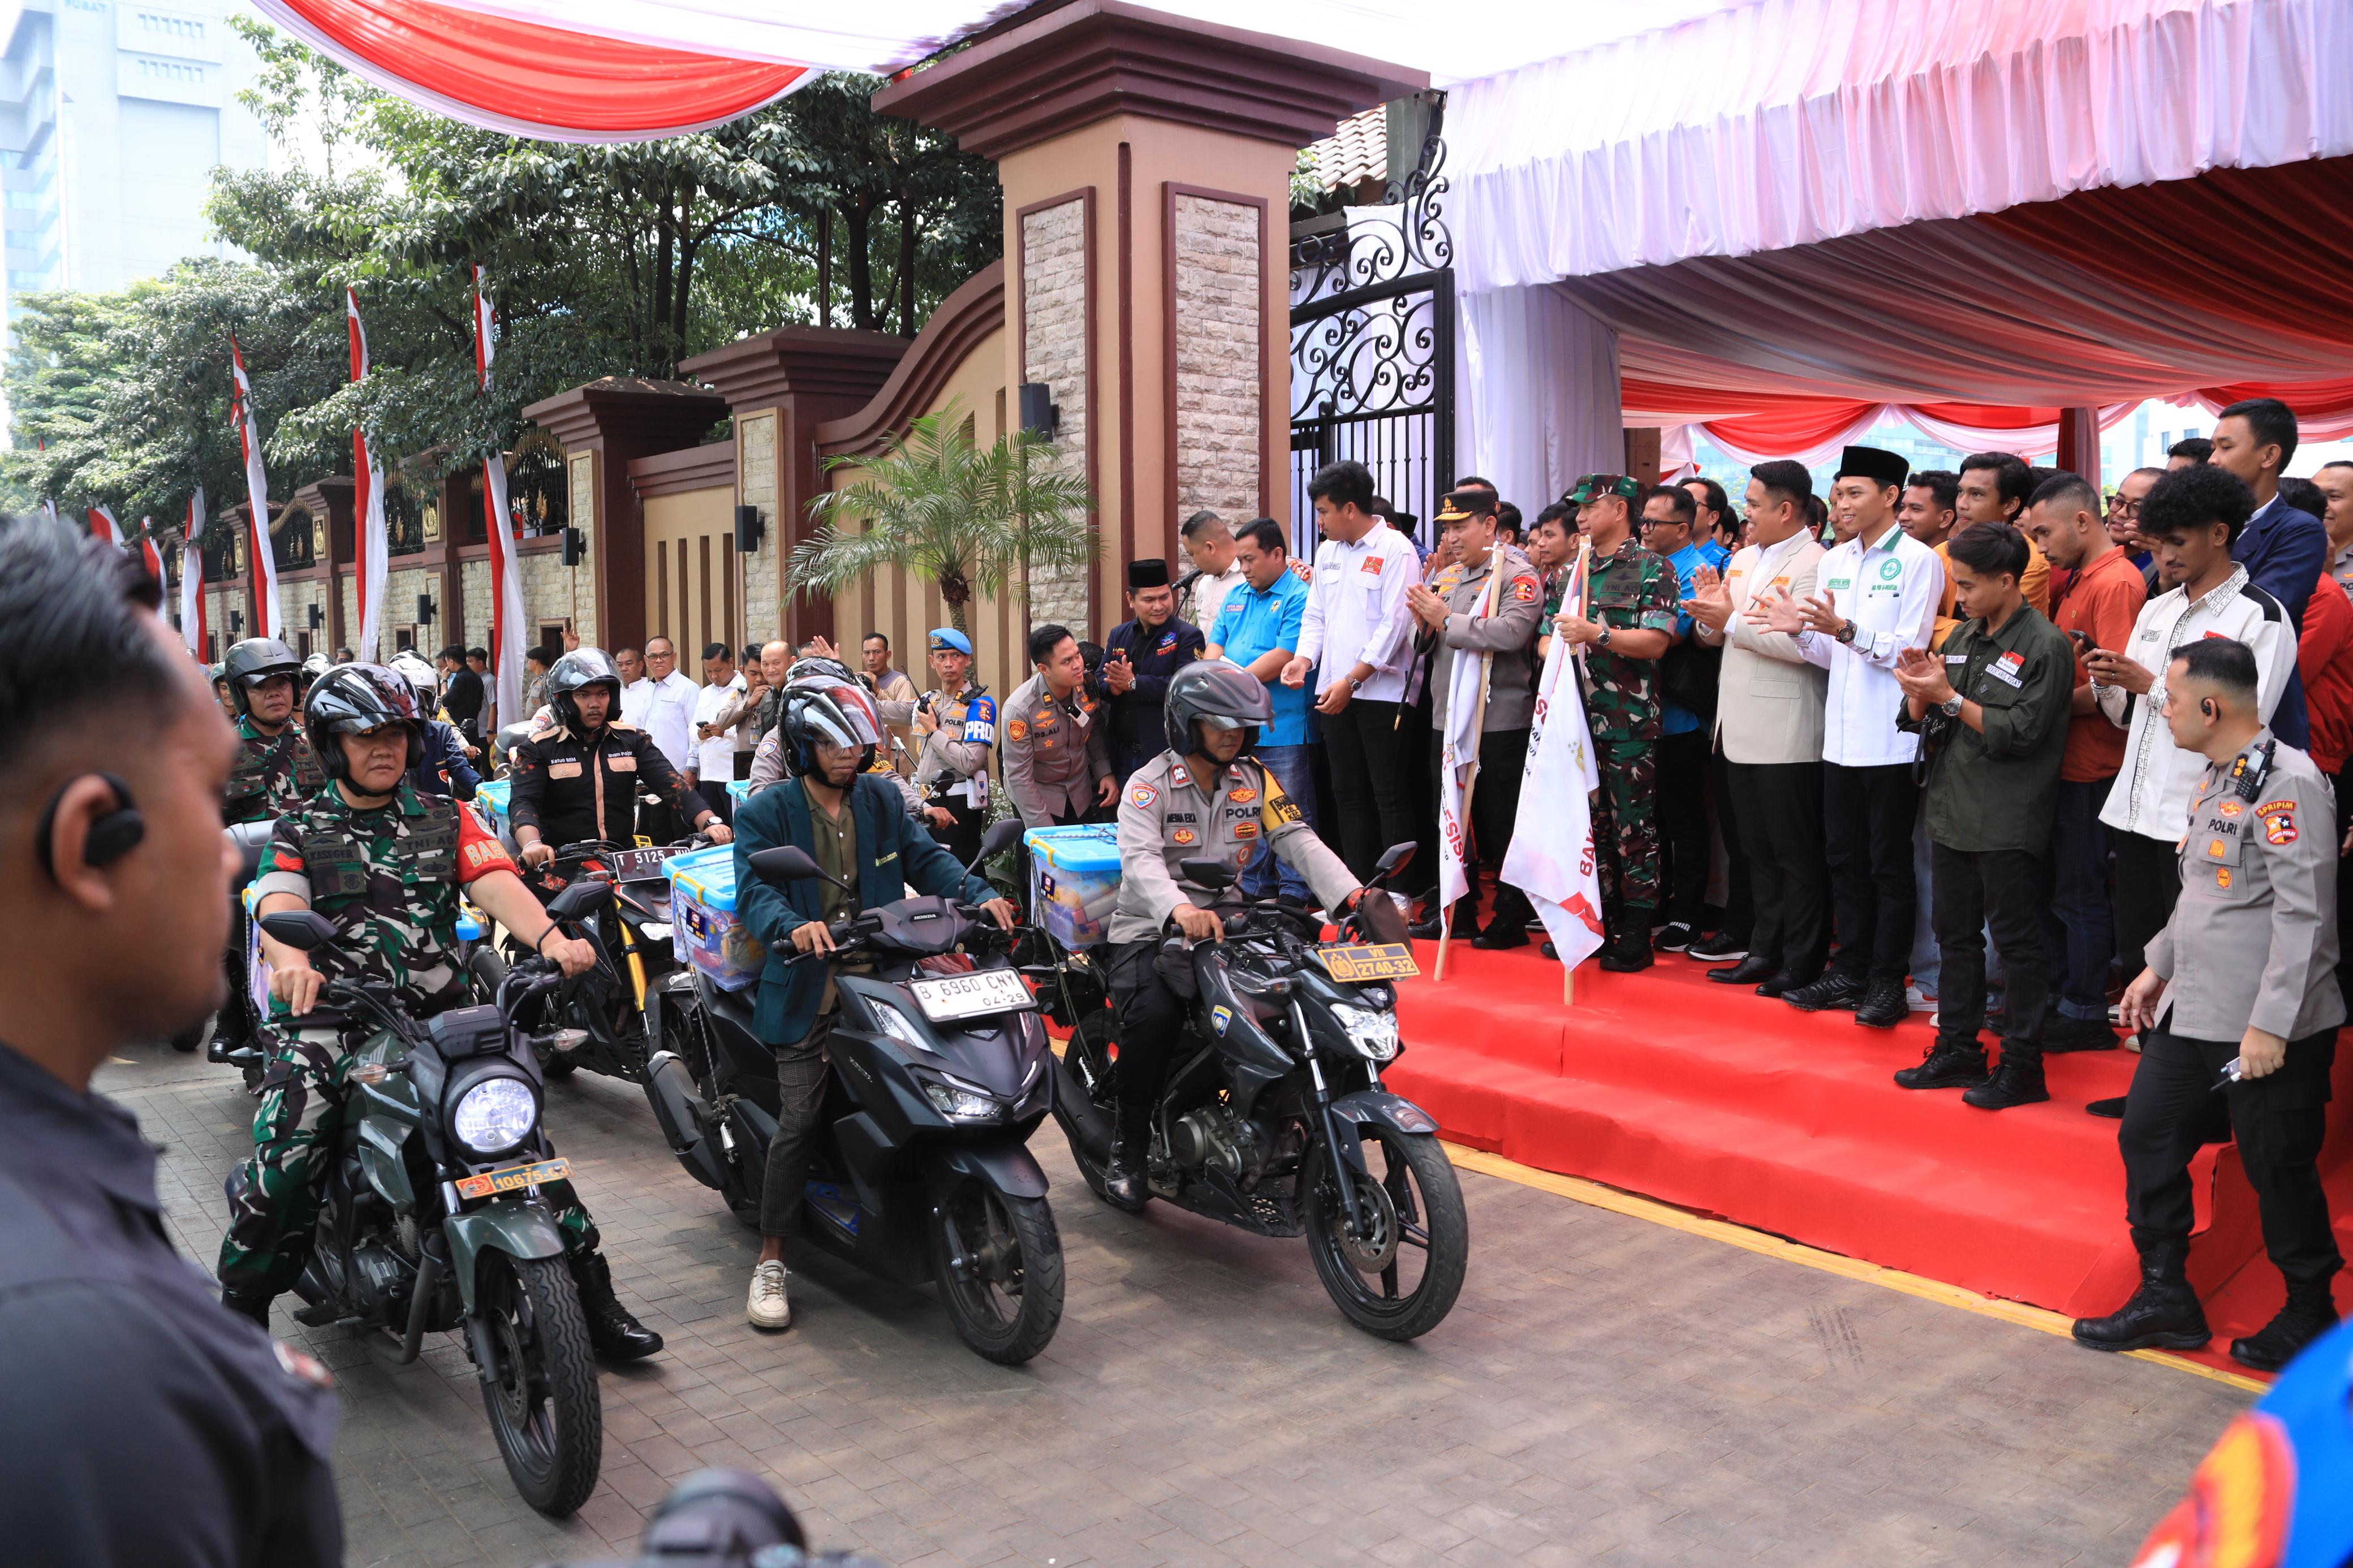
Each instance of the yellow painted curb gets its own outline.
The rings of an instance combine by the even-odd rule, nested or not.
[[[1493,1154],[1447,1142],[1444,1146],[1455,1166],[1572,1199],[1577,1202],[1830,1273],[2062,1337],[2072,1338],[2072,1321],[2063,1314],[2013,1301],[1988,1298],[1956,1286],[1829,1252],[1722,1220],[1701,1217],[1667,1205],[1625,1193],[1586,1180],[1538,1170]],[[2123,1353],[2258,1394],[2269,1392],[2269,1383],[2218,1369],[2166,1352],[2141,1350]]]

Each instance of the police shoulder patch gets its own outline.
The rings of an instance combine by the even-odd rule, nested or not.
[[[1511,583],[1514,600],[1519,603],[1534,603],[1539,594],[1539,586],[1535,577],[1524,576],[1514,578]]]
[[[1029,728],[1025,721],[1019,719],[1008,720],[1006,728],[1007,738],[1010,741],[1018,742],[1028,739]]]
[[[1157,790],[1148,784],[1135,783],[1130,788],[1127,797],[1128,803],[1140,808],[1147,808],[1157,801]]]

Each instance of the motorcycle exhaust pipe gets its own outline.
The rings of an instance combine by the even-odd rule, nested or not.
[[[408,1320],[401,1346],[394,1360],[395,1364],[406,1364],[414,1362],[418,1355],[429,1316],[431,1301],[437,1297],[442,1273],[441,1259],[436,1251],[428,1247],[424,1250],[414,1287]]]

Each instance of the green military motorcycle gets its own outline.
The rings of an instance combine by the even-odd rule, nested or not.
[[[293,1315],[306,1325],[343,1324],[396,1338],[396,1364],[415,1361],[427,1331],[461,1333],[476,1369],[493,1434],[511,1477],[526,1502],[553,1517],[570,1515],[591,1495],[599,1471],[603,1426],[596,1363],[557,1221],[538,1187],[568,1176],[568,1162],[554,1156],[540,1124],[543,1084],[535,1044],[512,1023],[517,1005],[561,981],[553,963],[533,957],[501,978],[493,1005],[452,1008],[421,1023],[408,1016],[383,983],[327,983],[317,1005],[374,1026],[349,1071],[353,1108],[328,1177],[311,1254],[294,1290],[307,1304]],[[290,947],[310,952],[334,940],[334,927],[306,909],[261,916],[268,935]],[[565,889],[549,912],[579,917],[610,895],[609,887],[590,883]]]

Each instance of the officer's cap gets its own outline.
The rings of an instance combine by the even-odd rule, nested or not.
[[[1611,495],[1619,496],[1631,505],[1641,489],[1640,481],[1629,476],[1611,473],[1590,473],[1582,477],[1577,483],[1563,499],[1566,504],[1580,507]]]
[[[931,652],[944,651],[961,653],[969,657],[974,650],[966,634],[951,627],[934,628],[928,635],[928,645]]]

